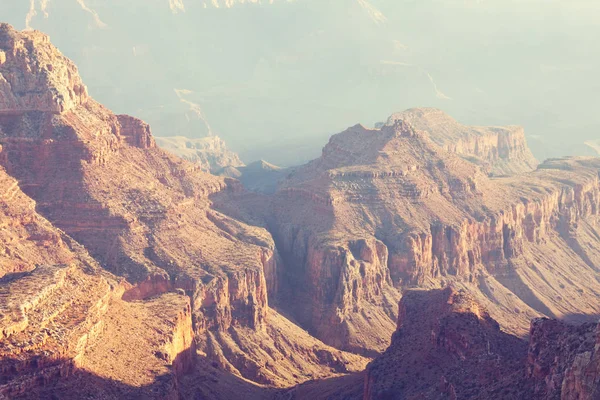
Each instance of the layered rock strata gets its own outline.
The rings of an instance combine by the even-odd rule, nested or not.
[[[594,315],[600,312],[596,297],[600,292],[598,232],[599,178],[600,162],[594,158],[578,158],[546,161],[536,171],[516,176],[490,178],[476,165],[436,145],[426,132],[416,130],[405,121],[398,121],[374,131],[357,125],[331,138],[318,159],[289,173],[266,208],[266,222],[284,259],[289,308],[300,322],[321,339],[340,348],[369,353],[385,350],[395,322],[395,303],[404,288],[416,286],[427,288],[442,287],[451,282],[472,292],[508,332],[526,335],[530,319],[542,315],[567,318],[574,314]]]
[[[446,150],[457,154],[480,165],[488,172],[494,175],[508,175],[529,172],[535,169],[538,163],[527,145],[523,128],[515,126],[501,127],[489,127],[467,126],[459,123],[451,117],[440,110],[429,108],[416,108],[393,114],[386,123],[391,124],[398,120],[405,120],[417,129],[426,131],[434,142]]]
[[[16,82],[2,87],[0,98],[9,99],[0,105],[0,165],[9,176],[0,191],[12,199],[15,183],[29,199],[29,209],[11,211],[6,215],[37,213],[42,215],[39,229],[33,222],[0,235],[15,243],[15,249],[29,244],[20,237],[14,238],[24,229],[29,237],[38,230],[43,234],[44,224],[53,226],[54,232],[47,245],[56,246],[52,261],[68,263],[71,254],[59,252],[63,236],[83,247],[103,269],[126,279],[119,301],[108,308],[120,308],[138,322],[145,312],[122,304],[139,304],[143,308],[155,298],[161,299],[154,308],[167,307],[172,293],[179,292],[186,303],[169,309],[186,309],[185,314],[175,313],[174,324],[171,343],[168,350],[160,350],[164,364],[171,364],[174,371],[186,370],[192,350],[181,353],[181,342],[192,347],[187,329],[191,327],[198,352],[230,366],[235,374],[275,385],[298,383],[313,376],[328,376],[333,371],[358,370],[366,363],[363,358],[347,354],[315,341],[303,347],[299,344],[286,342],[286,335],[309,339],[294,332],[299,328],[279,316],[269,323],[268,292],[278,289],[280,261],[272,239],[266,230],[239,222],[213,209],[209,195],[239,193],[241,189],[239,182],[201,172],[200,167],[157,148],[147,123],[128,116],[117,116],[87,96],[75,96],[80,83],[76,68],[51,45],[47,37],[37,32],[18,32],[2,23],[0,49],[10,56],[0,69],[1,75]],[[212,349],[229,347],[228,336],[239,329],[251,343],[268,342],[263,349],[240,348],[235,352],[225,352],[224,358]],[[284,348],[302,348],[311,357],[278,368],[276,362]],[[6,272],[32,271],[36,262],[52,258],[42,253],[22,264],[7,262]],[[129,384],[119,390],[142,387],[152,390],[151,380],[158,376],[150,373],[144,382],[131,378]],[[107,375],[105,380],[126,381],[127,369]],[[168,392],[177,394],[176,381],[169,378]],[[287,335],[278,334],[276,327],[287,323]],[[140,348],[146,352],[150,347],[141,345],[148,337],[141,335]],[[20,372],[12,370],[11,377],[19,379]],[[97,377],[99,372],[91,369],[90,373]],[[159,328],[166,335],[172,330]],[[15,252],[11,243],[7,251]],[[56,99],[60,106],[51,106]]]
[[[540,319],[532,321],[529,342],[501,332],[498,324],[476,300],[466,292],[449,289],[428,292],[414,291],[405,294],[401,302],[398,326],[389,349],[367,368],[362,399],[404,399],[411,398],[434,399],[492,399],[496,398],[515,399],[597,399],[600,392],[600,364],[597,356],[599,324],[570,325],[556,320]]]

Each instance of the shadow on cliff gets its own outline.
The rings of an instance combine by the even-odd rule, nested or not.
[[[71,359],[58,359],[39,357],[34,357],[27,359],[0,359],[0,399],[43,400],[59,400],[100,399],[104,400],[121,399],[156,399],[231,400],[239,398],[250,400],[273,399],[284,390],[258,386],[226,371],[221,370],[204,358],[199,356],[185,374],[178,376],[173,368],[167,373],[158,376],[149,384],[126,383],[96,374],[84,368],[77,368]],[[129,376],[126,366],[111,365],[110,368],[118,369],[122,367],[122,376]],[[142,381],[143,376],[131,376],[132,380]],[[172,364],[177,365],[177,358]]]
[[[600,314],[591,314],[575,313],[567,314],[562,317],[557,319],[567,323],[577,325],[587,323],[598,323],[600,320]]]

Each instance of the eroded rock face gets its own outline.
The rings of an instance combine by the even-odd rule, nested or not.
[[[11,99],[5,113],[0,112],[0,201],[23,202],[0,211],[0,225],[10,229],[0,232],[2,274],[33,271],[38,263],[75,263],[74,272],[56,280],[68,282],[86,274],[105,289],[90,294],[90,301],[103,297],[103,314],[96,317],[106,328],[106,338],[119,338],[71,351],[79,336],[61,336],[61,347],[55,351],[66,361],[58,370],[64,379],[85,365],[92,394],[104,385],[99,378],[122,383],[124,392],[141,387],[140,397],[177,398],[180,373],[191,370],[196,352],[234,366],[232,373],[279,386],[310,380],[306,370],[319,377],[329,376],[335,361],[349,371],[363,368],[364,358],[347,354],[314,340],[307,344],[289,342],[286,337],[296,335],[300,341],[311,337],[297,334],[298,327],[290,323],[284,336],[274,329],[275,322],[269,322],[268,291],[278,290],[280,259],[271,236],[265,229],[245,224],[213,209],[210,196],[221,193],[225,196],[242,191],[240,182],[203,173],[199,167],[157,148],[147,123],[128,116],[118,116],[89,98],[60,103],[60,107],[49,107],[46,100],[72,90],[73,82],[80,82],[72,65],[38,32],[18,32],[3,24],[3,36],[27,49],[15,51],[4,65],[17,77],[26,76],[25,85],[33,85],[35,92],[17,91],[18,85],[0,87],[0,98]],[[0,329],[12,338],[44,340],[44,320],[26,332],[20,317]],[[66,288],[64,297],[53,301],[60,305],[59,317],[67,325],[96,315],[91,311],[81,310],[81,316],[68,313],[70,301],[77,301],[77,296],[69,298]],[[244,346],[222,356],[208,348],[230,348],[232,330],[242,331],[249,343],[269,343],[260,349]],[[107,373],[106,353],[119,350],[124,358],[140,361],[141,368],[121,368]],[[302,348],[310,357],[277,367],[282,349]],[[42,56],[52,60],[52,72],[70,71],[70,78],[37,70]],[[117,328],[123,323],[138,334],[139,344],[125,344],[126,334]],[[69,251],[72,244],[82,248],[88,260],[84,265]],[[23,369],[7,369],[10,380],[28,379]],[[53,274],[43,274],[38,285],[52,287]],[[52,391],[49,377],[39,390]],[[16,341],[5,354],[15,352],[19,345]],[[143,333],[148,325],[155,336]],[[87,327],[79,334],[90,335]],[[36,362],[27,357],[23,364]]]
[[[397,329],[389,349],[367,367],[363,399],[402,399],[411,398],[434,399],[493,399],[497,398],[516,399],[597,399],[600,389],[598,349],[598,324],[570,325],[556,320],[538,319],[532,322],[529,343],[500,331],[499,325],[477,301],[465,291],[448,288],[443,290],[425,291],[411,291],[405,294],[401,302]]]
[[[394,305],[404,287],[436,288],[452,282],[471,291],[508,332],[526,334],[531,318],[542,315],[560,317],[572,314],[597,314],[600,310],[594,299],[600,291],[598,276],[600,260],[596,237],[600,196],[599,161],[593,158],[579,158],[547,161],[535,171],[522,175],[490,178],[476,165],[436,145],[426,132],[416,130],[405,121],[397,120],[392,124],[373,130],[357,125],[331,138],[320,158],[294,170],[283,180],[266,211],[266,220],[284,260],[290,307],[300,322],[324,341],[344,348],[369,352],[384,350],[395,320]],[[309,304],[309,312],[295,304]],[[354,251],[358,244],[367,250]]]
[[[87,91],[79,76],[76,66],[69,60],[63,56],[51,45],[49,37],[39,32],[32,32],[27,35],[22,35],[14,31],[10,25],[0,23],[0,114],[19,114],[30,111],[38,111],[56,113],[63,113],[86,102],[88,98]]]
[[[404,399],[411,398],[438,399],[531,398],[525,381],[525,366],[526,343],[522,340],[501,332],[498,323],[491,318],[485,309],[464,291],[447,289],[429,292],[417,291],[405,293],[400,304],[398,327],[389,349],[368,366],[365,379],[364,399]]]
[[[575,399],[596,399],[600,394],[600,356],[598,352],[600,348],[600,325],[592,323],[575,326],[558,321],[545,319],[540,319],[532,322],[531,326],[528,359],[528,375],[535,383],[535,393],[539,398],[568,400]]]
[[[122,300],[122,294],[130,286],[103,270],[83,247],[36,213],[33,201],[24,194],[13,179],[7,177],[4,171],[0,168],[0,188],[5,195],[0,198],[1,209],[0,224],[5,228],[0,231],[4,257],[0,291],[0,397],[11,398],[81,398],[73,388],[67,390],[64,385],[73,382],[77,390],[83,390],[81,386],[97,382],[98,386],[92,389],[97,393],[105,391],[109,385],[100,378],[111,370],[125,387],[127,378],[133,376],[147,381],[152,387],[143,396],[149,398],[177,398],[176,378],[194,366],[193,330],[188,296],[180,296],[167,302],[164,298],[152,300],[151,304],[141,302],[129,304]],[[142,362],[129,365],[131,359],[125,350],[132,348],[147,358]],[[162,373],[167,378],[156,385],[152,382]],[[146,321],[136,321],[130,316],[148,316]],[[97,351],[101,346],[112,346],[112,351]],[[153,353],[160,353],[168,356],[158,359]],[[115,397],[126,396],[126,391],[118,392]],[[130,311],[126,316],[122,311],[124,307]],[[96,360],[88,361],[96,353]]]
[[[130,116],[116,116],[89,98],[86,102],[73,103],[58,110],[17,104],[21,113],[0,116],[0,137],[5,167],[19,182],[24,191],[38,202],[38,209],[54,223],[81,243],[107,268],[133,282],[143,281],[152,276],[162,276],[173,282],[171,286],[190,290],[190,295],[209,295],[210,290],[219,291],[221,312],[213,313],[214,321],[199,322],[199,326],[206,325],[227,329],[234,320],[260,328],[263,324],[267,310],[266,280],[263,263],[269,263],[276,258],[274,247],[266,232],[229,220],[224,216],[209,210],[208,195],[226,189],[226,181],[201,173],[197,167],[182,161],[156,148],[148,125]],[[77,81],[76,71],[51,45],[46,38],[38,44],[38,33],[23,33],[9,31],[6,36],[19,43],[28,43],[29,53],[15,50],[12,62],[23,69],[33,69],[37,61],[31,54],[46,52],[58,70],[63,67],[70,71],[71,79]],[[71,80],[39,78],[33,83],[39,96],[70,89]],[[210,315],[199,308],[212,307],[210,299],[200,298],[194,301],[199,315]],[[17,96],[18,86],[12,85],[10,90],[2,90],[6,97]],[[212,274],[207,272],[210,263],[215,266]],[[237,238],[240,234],[248,236],[248,241]]]
[[[453,152],[465,158],[482,166],[485,170],[494,175],[507,175],[533,171],[537,167],[538,163],[527,145],[523,128],[515,126],[503,127],[486,127],[466,126],[461,124],[440,110],[429,108],[415,108],[400,113],[396,113],[389,117],[387,124],[392,124],[398,120],[405,120],[417,129],[427,132],[434,142],[448,151]]]

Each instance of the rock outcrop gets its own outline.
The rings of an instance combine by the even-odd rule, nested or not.
[[[413,291],[405,294],[400,304],[398,327],[389,349],[384,354],[369,365],[365,376],[364,399],[410,399],[414,398],[431,399],[490,399],[494,398],[517,399],[531,398],[528,386],[525,382],[525,363],[527,348],[525,341],[502,332],[499,326],[475,300],[464,291],[446,289],[429,292],[423,291]]]
[[[432,399],[535,399],[592,400],[598,398],[600,387],[597,352],[599,325],[595,323],[572,325],[544,318],[532,321],[529,341],[503,332],[498,324],[478,301],[465,290],[448,287],[429,291],[416,289],[406,291],[399,305],[399,319],[390,347],[370,364],[364,372],[330,380],[309,382],[278,393],[274,399],[357,400]]]
[[[595,298],[600,292],[599,274],[600,254],[596,236],[600,196],[599,161],[594,158],[578,158],[547,161],[535,171],[520,175],[491,178],[476,165],[436,145],[427,132],[417,130],[405,121],[398,121],[374,130],[357,125],[331,138],[320,158],[290,172],[264,210],[266,224],[273,235],[284,261],[283,281],[287,284],[287,304],[301,324],[327,343],[368,354],[385,350],[396,318],[394,305],[404,287],[436,288],[452,282],[471,291],[508,332],[525,335],[532,318],[539,316],[566,318],[574,314],[593,315],[600,312]],[[257,209],[255,201],[249,208]]]
[[[51,44],[48,36],[39,32],[33,32],[27,35],[22,35],[14,31],[8,24],[0,24],[0,115],[21,114],[25,112],[36,111],[55,113],[63,113],[85,103],[88,99],[87,90],[80,78],[76,66],[69,60],[58,52]]]
[[[411,398],[434,399],[496,399],[597,399],[600,392],[600,360],[598,356],[598,324],[569,325],[556,320],[540,319],[532,321],[529,342],[502,332],[498,324],[476,300],[466,292],[448,289],[431,291],[412,291],[405,294],[400,304],[398,327],[390,347],[384,354],[369,365],[366,372],[363,399],[404,399]]]
[[[142,396],[148,398],[177,398],[176,380],[195,365],[194,335],[189,297],[167,294],[147,302],[127,303],[121,299],[130,285],[102,269],[81,245],[36,212],[36,203],[22,192],[17,181],[10,177],[0,167],[0,244],[1,248],[0,293],[0,398],[80,398],[75,389],[82,390],[82,382],[92,382],[86,377],[95,376],[94,393],[106,391],[109,385],[100,378],[110,374],[124,386],[115,392],[115,398],[127,396],[126,379],[145,380],[151,387]],[[163,373],[165,378],[157,384],[152,383]],[[138,353],[134,358],[128,352],[133,349]]]
[[[135,387],[154,393],[155,388],[165,398],[178,395],[177,380],[181,372],[194,369],[189,363],[198,357],[214,357],[215,362],[231,366],[232,373],[265,383],[282,386],[332,374],[361,369],[367,360],[332,348],[299,333],[300,329],[269,309],[268,292],[278,290],[280,259],[270,234],[263,228],[247,225],[213,209],[209,196],[221,193],[225,196],[242,191],[239,182],[201,172],[200,167],[157,148],[148,125],[135,118],[114,114],[87,96],[74,96],[81,81],[74,66],[51,45],[47,37],[37,32],[19,32],[4,24],[0,26],[3,49],[11,53],[0,68],[1,74],[16,83],[0,87],[0,112],[0,201],[24,201],[0,212],[0,225],[10,228],[0,233],[4,259],[0,258],[3,273],[31,272],[39,264],[74,264],[77,272],[56,275],[59,282],[77,280],[77,274],[89,274],[101,287],[96,298],[91,291],[89,301],[102,297],[109,304],[98,322],[112,318],[114,326],[130,326],[111,313],[119,310],[131,320],[131,332],[139,330],[138,350],[122,353],[132,360],[160,358],[159,363],[143,361],[140,367],[117,369],[112,372],[94,369],[93,365],[107,366],[104,358],[119,347],[129,348],[124,342],[110,341],[94,347],[83,345],[86,355],[70,349],[78,343],[77,336],[63,337],[66,350],[55,350],[68,365],[64,378],[83,364],[72,361],[79,358],[93,376],[122,383],[126,392]],[[96,318],[94,312],[82,310],[80,316],[68,313],[70,300],[62,298],[61,322],[68,324],[80,323],[78,318]],[[239,331],[250,344],[267,343],[261,349],[243,345],[231,351],[233,331]],[[277,361],[295,349],[312,356],[278,367]],[[43,321],[16,339],[45,338]],[[83,267],[74,260],[68,244],[82,248],[89,259]],[[4,369],[11,380],[25,379],[21,367]],[[156,323],[157,336],[148,336],[142,332],[144,326]],[[11,332],[24,325],[18,321],[2,327],[2,331]],[[124,332],[107,328],[110,336],[125,340]],[[52,285],[45,272],[39,280],[39,286]],[[157,388],[152,383],[164,374],[167,383]],[[6,353],[7,360],[19,346],[17,341]],[[307,344],[290,342],[287,337],[294,336]],[[276,329],[286,323],[286,335]],[[36,254],[25,254],[34,245]],[[84,328],[81,338],[92,329]],[[144,365],[156,372],[146,373]]]
[[[446,150],[457,154],[482,166],[485,170],[494,175],[507,175],[533,171],[538,163],[527,145],[523,128],[515,126],[503,127],[488,127],[466,126],[461,124],[440,110],[428,108],[417,108],[394,114],[388,120],[387,124],[392,124],[398,120],[405,120],[417,129],[426,131],[434,142]]]
[[[535,382],[534,387],[536,396],[540,398],[569,400],[580,399],[597,399],[600,395],[600,324],[590,323],[579,325],[569,325],[559,321],[544,319],[540,319],[532,322],[530,334],[530,340],[528,356],[528,376]]]

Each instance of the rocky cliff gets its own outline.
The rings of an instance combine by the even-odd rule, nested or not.
[[[532,321],[529,343],[500,331],[498,324],[476,300],[466,292],[449,289],[432,291],[412,291],[405,294],[400,304],[398,326],[390,347],[385,354],[370,364],[366,372],[363,399],[402,399],[411,398],[434,399],[492,399],[496,398],[517,399],[597,399],[600,388],[600,374],[598,358],[598,324],[569,325],[556,320],[540,319]]]
[[[429,292],[423,291],[413,291],[405,294],[400,304],[398,327],[389,349],[384,354],[369,365],[366,372],[363,399],[408,399],[412,398],[433,399],[490,399],[495,398],[518,399],[531,398],[530,389],[525,380],[525,363],[527,348],[525,341],[502,332],[499,326],[475,300],[464,291],[447,289]]]
[[[369,353],[384,350],[395,319],[394,304],[405,287],[441,287],[451,282],[468,289],[484,304],[507,331],[522,335],[527,332],[530,319],[537,316],[566,317],[575,314],[595,315],[600,311],[594,300],[599,292],[597,230],[600,162],[593,158],[549,160],[533,172],[512,177],[490,178],[476,165],[437,145],[427,132],[415,129],[407,121],[397,120],[394,124],[373,130],[357,125],[331,138],[320,158],[291,172],[281,184],[266,211],[266,223],[273,235],[284,261],[289,306],[300,322],[324,341],[345,348]]]
[[[231,366],[235,374],[277,385],[295,384],[311,377],[301,372],[309,368],[313,376],[329,376],[336,361],[338,371],[360,369],[366,361],[360,357],[346,354],[316,341],[289,343],[286,336],[296,335],[297,340],[310,338],[294,332],[300,329],[290,322],[284,336],[276,328],[286,319],[278,315],[270,322],[268,291],[275,291],[279,281],[280,259],[270,234],[264,229],[244,224],[213,209],[209,196],[219,193],[226,195],[242,190],[239,182],[203,173],[198,166],[178,158],[156,147],[148,125],[138,119],[123,115],[117,116],[90,98],[76,93],[81,81],[74,66],[55,49],[47,38],[38,32],[18,32],[2,23],[0,49],[9,55],[0,70],[0,75],[12,83],[0,88],[0,114],[0,165],[7,175],[0,190],[8,198],[29,197],[23,205],[8,214],[40,219],[18,225],[8,233],[5,253],[17,260],[16,253],[30,244],[19,235],[52,248],[52,256],[41,252],[21,264],[6,261],[6,272],[31,271],[37,261],[69,262],[71,256],[68,251],[60,252],[63,236],[83,247],[98,265],[98,271],[105,270],[125,279],[121,301],[109,307],[120,309],[143,326],[142,316],[154,310],[146,308],[151,298],[163,298],[153,309],[164,307],[174,311],[156,321],[174,321],[169,328],[156,328],[163,332],[173,332],[168,344],[159,344],[163,365],[172,364],[175,371],[183,371],[196,353],[192,348],[190,327],[199,353]],[[144,380],[141,371],[122,369],[106,378],[129,383],[136,387],[150,384],[157,374],[151,374]],[[264,349],[235,346],[235,350],[218,354],[217,348],[229,348],[237,341],[227,338],[235,329],[243,331],[245,339],[254,344],[270,340]],[[312,357],[297,360],[280,368],[275,362],[287,348],[301,349]],[[185,304],[170,306],[170,294],[181,292]],[[158,339],[152,339],[152,346],[140,346],[140,354],[131,354],[132,358],[145,357]],[[176,380],[170,380],[170,391],[176,394]],[[52,225],[52,234],[45,234],[44,225]],[[96,357],[105,357],[110,348],[104,348]],[[131,305],[140,303],[146,311]],[[23,193],[14,194],[17,185]],[[151,340],[140,333],[141,340]]]
[[[129,285],[103,270],[81,245],[52,225],[35,211],[35,203],[21,191],[16,181],[10,178],[0,168],[0,187],[5,194],[0,198],[0,223],[4,228],[0,233],[3,257],[0,283],[0,398],[46,398],[52,395],[64,398],[81,398],[55,388],[71,380],[81,382],[82,377],[91,374],[101,376],[118,366],[151,382],[161,373],[168,373],[172,389],[178,375],[192,366],[193,333],[188,297],[179,296],[179,303],[161,314],[157,310],[165,309],[164,300],[126,305],[120,298]],[[144,324],[139,325],[137,334],[133,336],[136,350],[147,357],[146,363],[136,363],[134,370],[125,354],[132,344],[131,332],[135,329],[135,322],[120,311],[126,306],[135,314],[155,313]],[[104,363],[87,360],[97,347],[108,345],[120,350],[100,353]],[[160,359],[153,356],[160,350],[169,356]],[[178,394],[165,386],[163,393]],[[153,334],[164,342],[149,340]],[[99,386],[97,390],[102,391],[107,386]],[[121,338],[114,332],[122,332]],[[175,374],[168,372],[171,367]]]
[[[405,120],[417,129],[426,131],[434,142],[446,150],[458,154],[463,157],[482,166],[485,170],[494,175],[501,175],[521,173],[534,170],[538,163],[527,145],[523,128],[514,126],[506,127],[488,127],[466,126],[459,123],[451,117],[440,110],[428,108],[417,108],[394,114],[388,119],[387,124],[392,124],[398,120]]]
[[[600,325],[591,323],[574,326],[558,321],[543,319],[532,321],[530,333],[530,341],[528,355],[528,375],[535,383],[535,393],[539,398],[568,400],[575,399],[597,399],[600,395],[600,356],[598,352],[600,348]]]
[[[8,25],[2,24],[0,28],[0,93],[0,113],[4,115],[9,114],[19,114],[30,111],[36,111],[56,113],[62,113],[86,102],[88,98],[87,91],[80,78],[76,66],[69,60],[60,54],[50,43],[49,37],[39,32],[33,32],[27,35],[22,35],[16,32]]]

